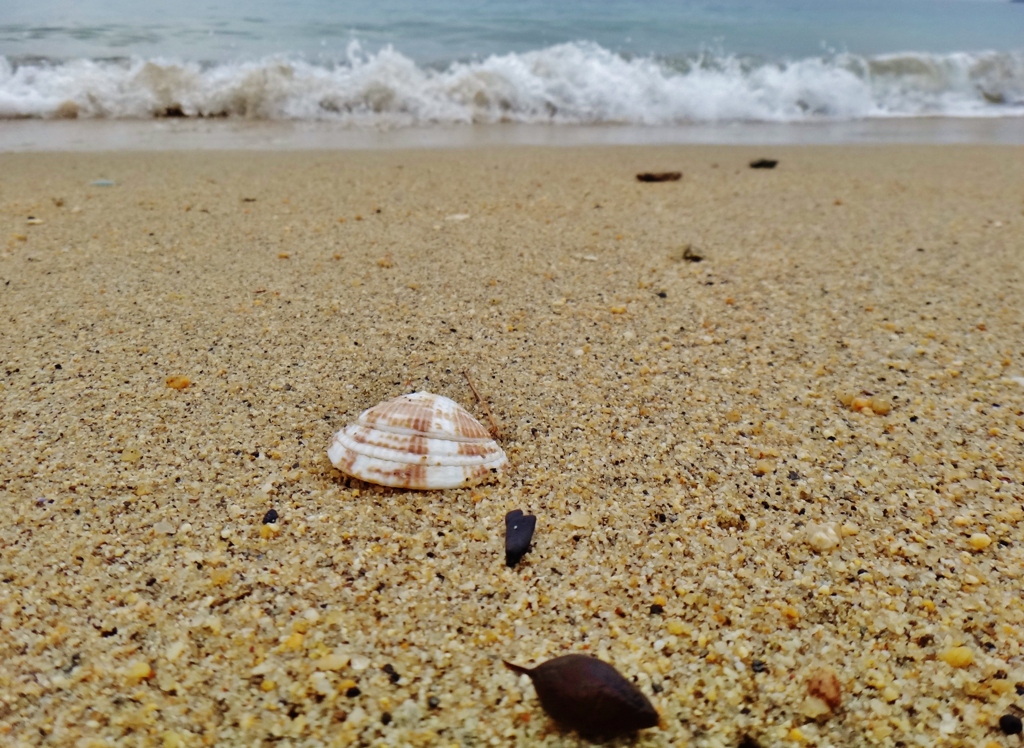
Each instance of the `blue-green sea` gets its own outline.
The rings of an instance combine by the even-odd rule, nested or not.
[[[671,126],[690,123],[755,122],[826,122],[917,117],[983,118],[1024,116],[1024,3],[1005,0],[646,0],[532,0],[358,1],[325,0],[144,3],[121,0],[0,0],[0,118],[90,118],[223,117],[268,120],[321,120],[354,126],[393,127],[474,123]]]

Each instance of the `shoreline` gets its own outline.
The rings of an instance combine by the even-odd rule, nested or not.
[[[428,148],[449,149],[512,146],[578,147],[601,146],[737,145],[880,145],[979,144],[1024,145],[1024,120],[1018,117],[965,119],[938,117],[810,123],[698,123],[673,127],[620,125],[583,126],[573,125],[476,125],[398,128],[387,130],[345,127],[329,122],[305,121],[262,121],[227,119],[69,120],[16,119],[0,121],[0,152],[184,151],[197,150],[402,150]]]
[[[586,745],[547,721],[532,686],[500,662],[530,666],[570,651],[609,661],[655,703],[662,726],[642,732],[636,746],[736,747],[745,735],[759,745],[1013,747],[997,720],[1020,706],[1024,677],[1024,460],[1024,307],[1024,149],[1017,146],[892,144],[335,150],[0,153],[0,490],[0,743],[110,746],[131,741],[177,746],[238,745],[283,739],[294,745]],[[419,389],[447,396],[484,418],[462,372],[467,369],[499,422],[511,469],[499,484],[421,494],[346,481],[325,456],[331,435],[375,403]],[[504,514],[517,507],[539,518],[532,548],[513,570],[504,566]],[[643,184],[637,172],[682,171],[680,181]],[[761,155],[780,160],[773,170],[748,168]]]

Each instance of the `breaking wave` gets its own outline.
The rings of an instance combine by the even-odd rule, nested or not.
[[[667,125],[698,122],[789,122],[918,116],[983,117],[1024,115],[1024,52],[996,52],[937,54],[903,53],[872,57],[840,54],[786,61],[770,61],[711,53],[679,59],[622,56],[589,42],[567,43],[533,51],[451,63],[444,67],[424,67],[389,46],[371,54],[353,41],[344,60],[323,63],[280,57],[233,63],[211,64],[163,59],[67,60],[0,58],[0,118],[84,118],[234,117],[260,119],[334,120],[350,126],[393,127],[438,124],[517,122],[523,123]]]

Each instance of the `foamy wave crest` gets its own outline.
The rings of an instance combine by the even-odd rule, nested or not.
[[[385,126],[503,122],[585,124],[614,123],[650,125],[724,121],[794,121],[905,116],[1024,116],[1024,53],[900,54],[869,58],[846,54],[782,62],[756,61],[735,56],[707,54],[686,59],[626,58],[584,41],[519,54],[495,55],[481,61],[453,63],[442,69],[424,68],[390,47],[368,54],[353,42],[346,59],[329,65],[284,58],[215,65],[159,60],[41,62],[0,60],[0,117],[81,117],[144,118],[166,116],[210,117],[221,116],[267,119],[330,119],[353,125]]]

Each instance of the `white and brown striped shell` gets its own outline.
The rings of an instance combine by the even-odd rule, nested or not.
[[[355,422],[336,433],[327,453],[333,465],[344,473],[374,484],[419,490],[454,488],[482,483],[495,476],[507,466],[506,455],[484,427],[452,399],[425,392],[417,392],[386,401],[363,412]]]

